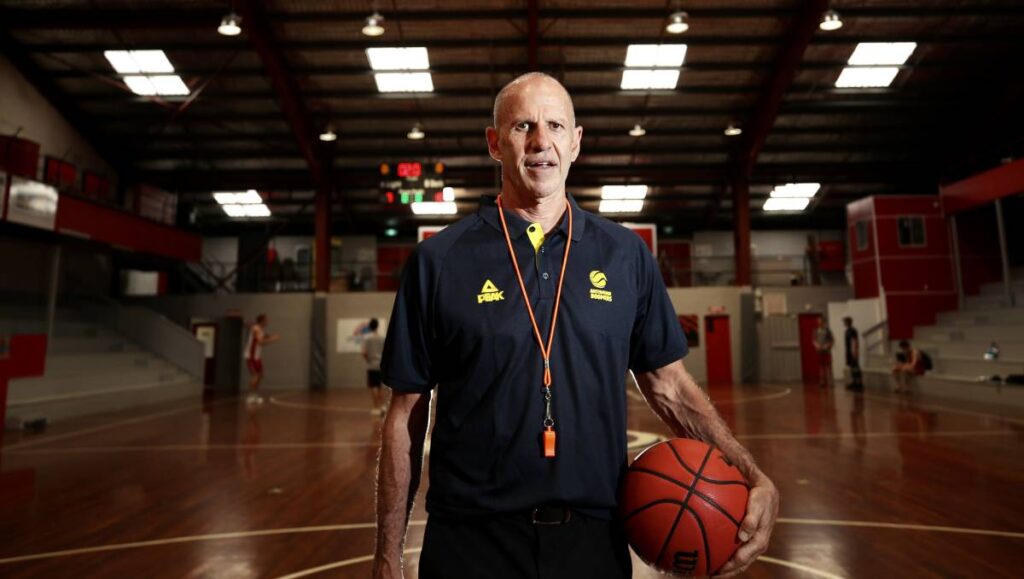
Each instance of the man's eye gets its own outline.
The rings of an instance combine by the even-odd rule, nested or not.
[[[516,125],[516,129],[519,130],[529,130],[530,126],[530,123],[526,122],[521,122]]]

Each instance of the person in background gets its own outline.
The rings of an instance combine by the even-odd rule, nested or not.
[[[373,404],[371,413],[378,415],[384,415],[383,394],[381,387],[381,377],[380,366],[384,345],[384,339],[378,334],[379,322],[375,317],[368,322],[368,333],[364,336],[362,346],[362,354],[367,364],[367,386],[370,392]]]
[[[901,340],[899,343],[899,351],[897,355],[897,362],[892,371],[895,384],[894,393],[909,393],[909,384],[913,377],[923,375],[925,370],[922,356],[920,351],[912,346],[908,340]]]
[[[266,329],[268,322],[266,314],[261,313],[257,317],[255,323],[250,326],[244,354],[247,368],[250,374],[249,389],[249,394],[246,400],[248,404],[262,404],[264,400],[258,393],[258,389],[262,380],[263,372],[262,349],[263,345],[275,342],[279,339],[278,335],[266,333]]]
[[[859,365],[859,334],[857,330],[853,325],[853,319],[848,316],[843,318],[843,322],[846,329],[844,335],[845,354],[846,358],[846,364],[850,371],[851,381],[847,386],[847,389],[857,391],[863,390],[862,375]]]
[[[818,326],[814,333],[813,342],[817,352],[819,369],[819,386],[824,388],[833,386],[831,351],[834,345],[834,337],[827,325],[824,317],[818,317]]]

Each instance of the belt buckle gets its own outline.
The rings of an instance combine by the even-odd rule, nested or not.
[[[541,508],[540,507],[532,509],[531,513],[531,523],[535,525],[560,525],[568,523],[571,519],[571,510],[566,507],[562,507],[564,517],[559,521],[546,521],[538,520],[537,515]]]

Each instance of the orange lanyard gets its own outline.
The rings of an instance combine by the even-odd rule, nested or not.
[[[560,305],[560,299],[570,250],[573,228],[573,218],[571,206],[566,199],[566,206],[568,218],[568,232],[552,316],[550,330],[546,346],[543,340],[518,263],[504,215],[501,196],[497,200],[498,212],[506,242],[512,262],[534,332],[535,337],[542,354],[544,371],[543,380],[544,384],[543,389],[545,405],[545,415],[543,421],[544,456],[550,458],[555,456],[555,448],[556,436],[554,429],[554,420],[552,415],[551,398],[552,375],[550,369],[550,357]]]

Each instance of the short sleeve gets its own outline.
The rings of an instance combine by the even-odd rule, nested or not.
[[[646,245],[639,243],[637,252],[638,272],[637,280],[638,286],[637,309],[630,340],[630,353],[629,368],[635,372],[646,372],[661,368],[684,357],[688,350],[686,340],[656,263]]]
[[[433,285],[427,274],[428,268],[424,267],[422,252],[418,249],[409,257],[403,273],[389,322],[381,360],[381,378],[383,383],[397,392],[410,393],[425,393],[433,387],[434,381],[431,377],[430,328],[430,310]]]

